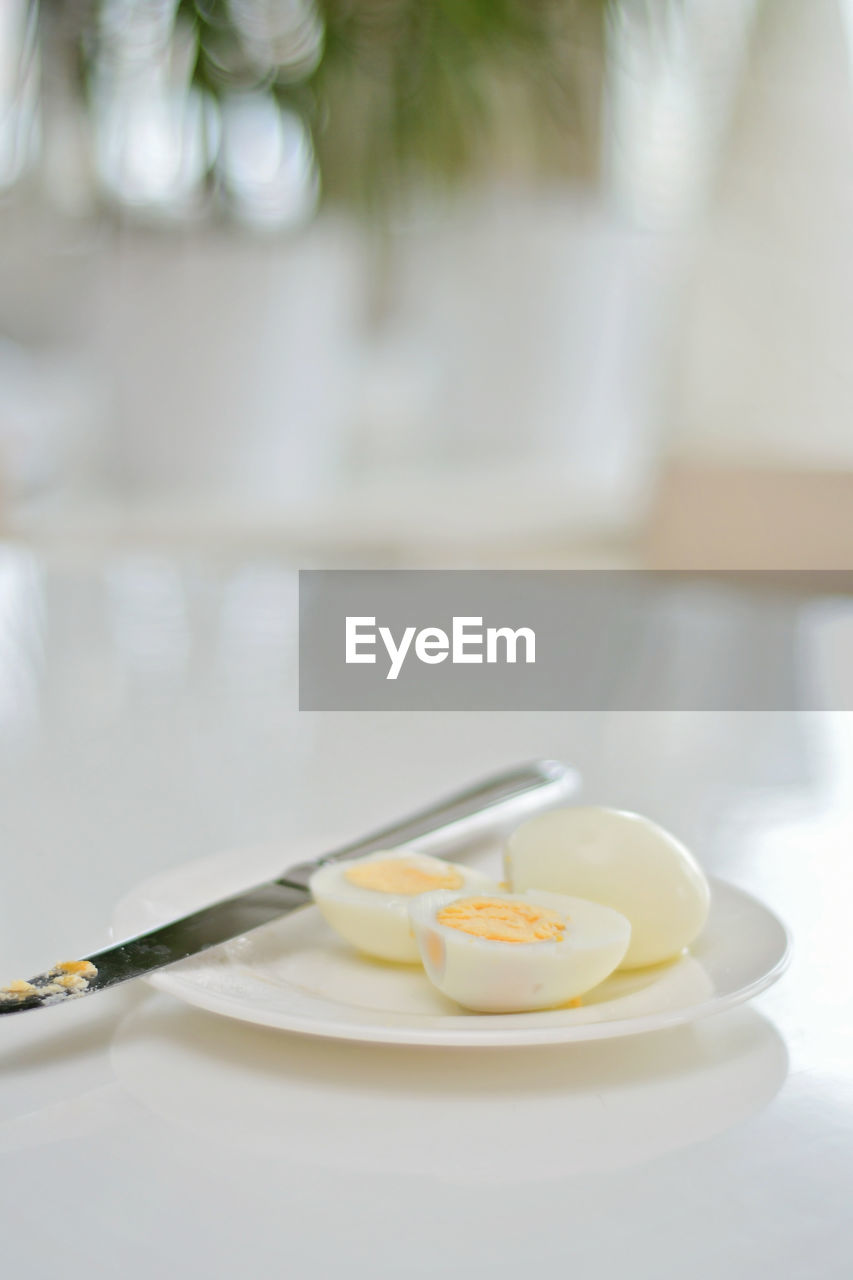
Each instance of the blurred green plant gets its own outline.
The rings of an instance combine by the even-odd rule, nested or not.
[[[177,20],[193,25],[198,40],[193,80],[215,99],[240,91],[265,91],[300,115],[309,130],[318,162],[324,199],[355,205],[378,215],[401,203],[413,189],[444,188],[482,171],[587,174],[595,162],[603,0],[242,0],[179,0]]]

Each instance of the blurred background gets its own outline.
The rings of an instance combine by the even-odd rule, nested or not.
[[[0,9],[0,525],[7,536],[43,547],[188,545],[270,547],[300,563],[849,567],[853,553],[853,238],[853,11],[847,0],[244,0],[5,0]]]

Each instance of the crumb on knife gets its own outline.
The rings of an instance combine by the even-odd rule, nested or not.
[[[84,995],[99,972],[93,963],[85,961],[60,962],[44,973],[39,975],[30,981],[16,980],[0,987],[0,1003],[20,1003],[34,999],[46,1004]]]

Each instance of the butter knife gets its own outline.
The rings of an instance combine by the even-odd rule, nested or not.
[[[59,1004],[150,973],[249,932],[310,903],[309,878],[319,866],[354,858],[385,848],[409,844],[454,856],[526,817],[560,803],[577,788],[577,773],[557,761],[538,761],[489,778],[361,839],[315,859],[286,868],[280,877],[214,903],[147,932],[122,941],[82,959],[58,964],[33,978],[0,987],[0,1015]]]

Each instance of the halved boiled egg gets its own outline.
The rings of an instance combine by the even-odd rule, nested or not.
[[[506,876],[514,891],[537,889],[577,895],[618,910],[632,922],[631,942],[621,968],[633,968],[655,964],[676,956],[698,936],[709,914],[710,892],[707,878],[691,854],[674,836],[650,820],[627,811],[582,806],[550,811],[525,822],[509,837],[505,859]]]
[[[409,906],[419,895],[440,890],[482,890],[494,888],[494,881],[482,872],[410,850],[401,848],[378,852],[361,858],[320,867],[311,877],[309,886],[315,902],[327,923],[356,948],[377,958],[416,964],[420,959],[408,913]]]
[[[604,980],[620,963],[628,947],[632,928],[626,918],[612,909],[578,898],[545,892],[472,894],[469,889],[427,893],[410,904],[409,912],[427,977],[446,995],[470,1010],[493,1013],[529,1011],[561,1005],[587,992]]]

